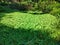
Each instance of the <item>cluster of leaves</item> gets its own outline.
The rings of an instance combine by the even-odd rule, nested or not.
[[[9,25],[13,25],[12,26],[17,28],[20,27],[27,28],[31,28],[42,29],[43,27],[46,28],[50,28],[54,26],[51,26],[55,24],[53,23],[56,23],[57,20],[56,19],[54,16],[47,14],[37,15],[39,16],[35,15],[29,14],[16,12],[16,13],[7,14],[8,16],[4,18],[1,22],[3,23],[4,21],[4,24]],[[13,17],[11,19],[9,17]],[[9,16],[9,15],[10,15],[11,16]],[[53,19],[50,19],[51,18]],[[54,20],[55,20],[56,21],[54,21]],[[12,23],[13,23],[14,24],[12,24]]]
[[[55,8],[49,13],[57,17],[58,18],[60,18],[60,8],[56,9],[58,8]]]
[[[51,5],[51,1],[50,3],[47,1],[42,1],[44,2],[39,2],[38,7],[43,13],[49,13],[53,8]]]

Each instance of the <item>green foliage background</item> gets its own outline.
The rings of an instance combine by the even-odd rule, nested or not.
[[[60,45],[60,1],[58,0],[19,0],[21,1],[17,0],[19,1],[15,0],[7,0],[9,1],[5,0],[1,0],[0,3],[0,45]]]

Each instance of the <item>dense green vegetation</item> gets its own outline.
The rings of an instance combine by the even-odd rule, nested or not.
[[[0,0],[0,45],[60,45],[60,1],[58,0]]]

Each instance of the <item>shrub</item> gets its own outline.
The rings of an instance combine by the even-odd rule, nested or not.
[[[48,13],[52,11],[54,7],[55,8],[60,8],[60,4],[55,1],[49,1],[51,2],[47,1],[41,1],[43,2],[39,2],[38,5],[38,9],[42,11],[44,13]]]
[[[9,3],[4,3],[0,2],[0,5],[5,6],[9,5],[7,4]]]
[[[4,12],[5,10],[6,9],[2,6],[0,6],[0,12]]]
[[[15,3],[14,4],[10,4],[10,8],[15,9],[19,9],[19,4]]]
[[[60,8],[60,3],[59,3],[56,2],[51,5],[55,8]]]
[[[29,9],[28,5],[25,4],[21,4],[19,10],[21,11],[25,11],[29,10]]]
[[[33,9],[32,5],[33,7],[33,3],[31,2],[22,2],[20,5],[20,10],[25,11],[32,10]]]
[[[19,3],[12,4],[11,3],[10,8],[16,9],[22,11],[27,11],[32,9],[32,5],[25,2],[26,3],[22,3],[18,4]]]
[[[15,10],[11,10],[13,9],[6,7],[8,6],[0,6],[0,12],[13,12]]]
[[[60,8],[58,9],[59,8],[55,8],[49,13],[55,16],[58,20],[57,19],[58,24],[57,22],[57,27],[56,28],[60,30]]]
[[[55,8],[49,13],[57,17],[58,19],[60,16],[60,7],[59,9]]]
[[[52,3],[50,3],[47,1],[42,1],[44,2],[39,2],[38,5],[38,9],[42,11],[44,13],[49,13],[53,8],[51,4]]]

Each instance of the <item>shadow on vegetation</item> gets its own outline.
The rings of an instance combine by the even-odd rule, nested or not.
[[[30,13],[28,14],[38,15],[41,13]]]
[[[12,9],[9,8],[4,6],[0,6],[0,22],[3,16],[4,17],[6,13],[9,13],[18,12],[18,10]]]
[[[3,19],[1,18],[5,16],[5,14],[1,13],[0,13],[0,21]]]
[[[35,13],[37,12],[32,13],[34,12],[28,14],[38,15],[49,14],[47,13],[39,12]]]
[[[49,33],[40,31],[34,31],[34,29],[28,29],[20,28],[16,29],[12,27],[9,27],[3,24],[0,24],[0,45],[60,45],[60,44],[56,43],[58,42],[50,38]]]

